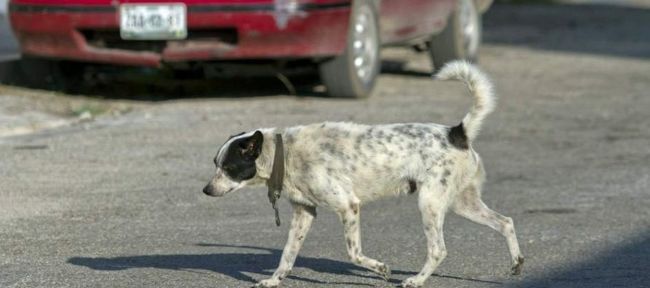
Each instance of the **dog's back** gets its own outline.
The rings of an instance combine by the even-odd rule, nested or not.
[[[293,127],[285,130],[287,150],[287,165],[294,174],[289,176],[298,189],[308,194],[312,191],[350,191],[362,202],[371,200],[384,196],[417,192],[422,183],[434,181],[452,191],[462,189],[468,171],[478,172],[480,165],[479,157],[471,148],[471,143],[477,135],[481,124],[486,115],[493,109],[494,101],[491,84],[482,73],[469,64],[462,62],[458,62],[445,67],[438,75],[439,80],[456,79],[466,82],[475,99],[475,104],[459,125],[452,127],[430,123],[409,123],[403,124],[369,125],[341,122],[331,122]],[[336,195],[316,193],[315,197],[336,197]],[[327,199],[313,199],[317,202],[328,202]]]
[[[319,190],[323,189],[333,191],[332,187],[323,187],[334,184],[354,194],[363,202],[384,196],[416,192],[423,178],[438,177],[442,180],[450,175],[454,165],[466,160],[469,150],[458,150],[450,143],[447,135],[450,128],[437,124],[419,123],[376,125],[372,126],[340,122],[293,127],[286,130],[287,160],[287,167],[299,175],[289,176],[295,181],[304,182],[299,184],[302,191]]]

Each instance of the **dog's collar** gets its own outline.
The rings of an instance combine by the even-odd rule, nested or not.
[[[270,177],[267,181],[268,191],[268,197],[271,204],[275,212],[275,221],[277,226],[280,226],[279,212],[277,207],[276,202],[280,197],[283,186],[283,182],[285,173],[284,160],[284,151],[283,142],[281,134],[275,134],[275,150],[273,163],[271,172]]]

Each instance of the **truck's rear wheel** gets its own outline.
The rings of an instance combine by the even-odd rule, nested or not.
[[[442,32],[432,37],[429,50],[432,62],[435,70],[439,70],[446,63],[458,59],[462,59],[474,62],[478,59],[478,52],[481,41],[481,33],[482,27],[481,16],[475,4],[474,0],[458,0],[456,6],[449,19],[446,27]]]
[[[376,8],[372,0],[359,0],[353,2],[354,4],[349,27],[348,36],[345,52],[341,55],[334,58],[326,62],[320,64],[320,76],[327,89],[328,94],[334,97],[357,98],[364,98],[370,95],[373,88],[380,69],[380,51],[379,28]]]

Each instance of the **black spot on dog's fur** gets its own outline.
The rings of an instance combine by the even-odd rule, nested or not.
[[[411,194],[415,193],[417,190],[417,184],[415,180],[413,179],[408,179],[407,182],[408,180],[409,189],[408,193]]]
[[[450,175],[451,175],[451,171],[447,169],[445,169],[441,177],[440,181],[441,185],[442,185],[446,187],[447,185],[447,180]]]
[[[410,124],[405,124],[407,125],[401,125],[394,127],[393,126],[393,131],[394,131],[400,134],[407,136],[411,138],[418,138],[418,136],[415,131],[413,131],[412,127],[414,126]]]
[[[451,128],[448,132],[448,133],[447,137],[450,144],[459,149],[463,149],[464,150],[469,148],[468,141],[462,122],[460,124]]]
[[[334,154],[336,153],[336,149],[335,145],[331,143],[325,142],[326,143],[322,143],[319,145],[321,150],[329,154]]]

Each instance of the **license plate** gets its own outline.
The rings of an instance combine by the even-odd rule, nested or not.
[[[122,4],[120,7],[120,34],[122,39],[129,40],[168,40],[183,39],[187,37],[186,10],[186,5],[179,3],[174,3],[170,4]]]

